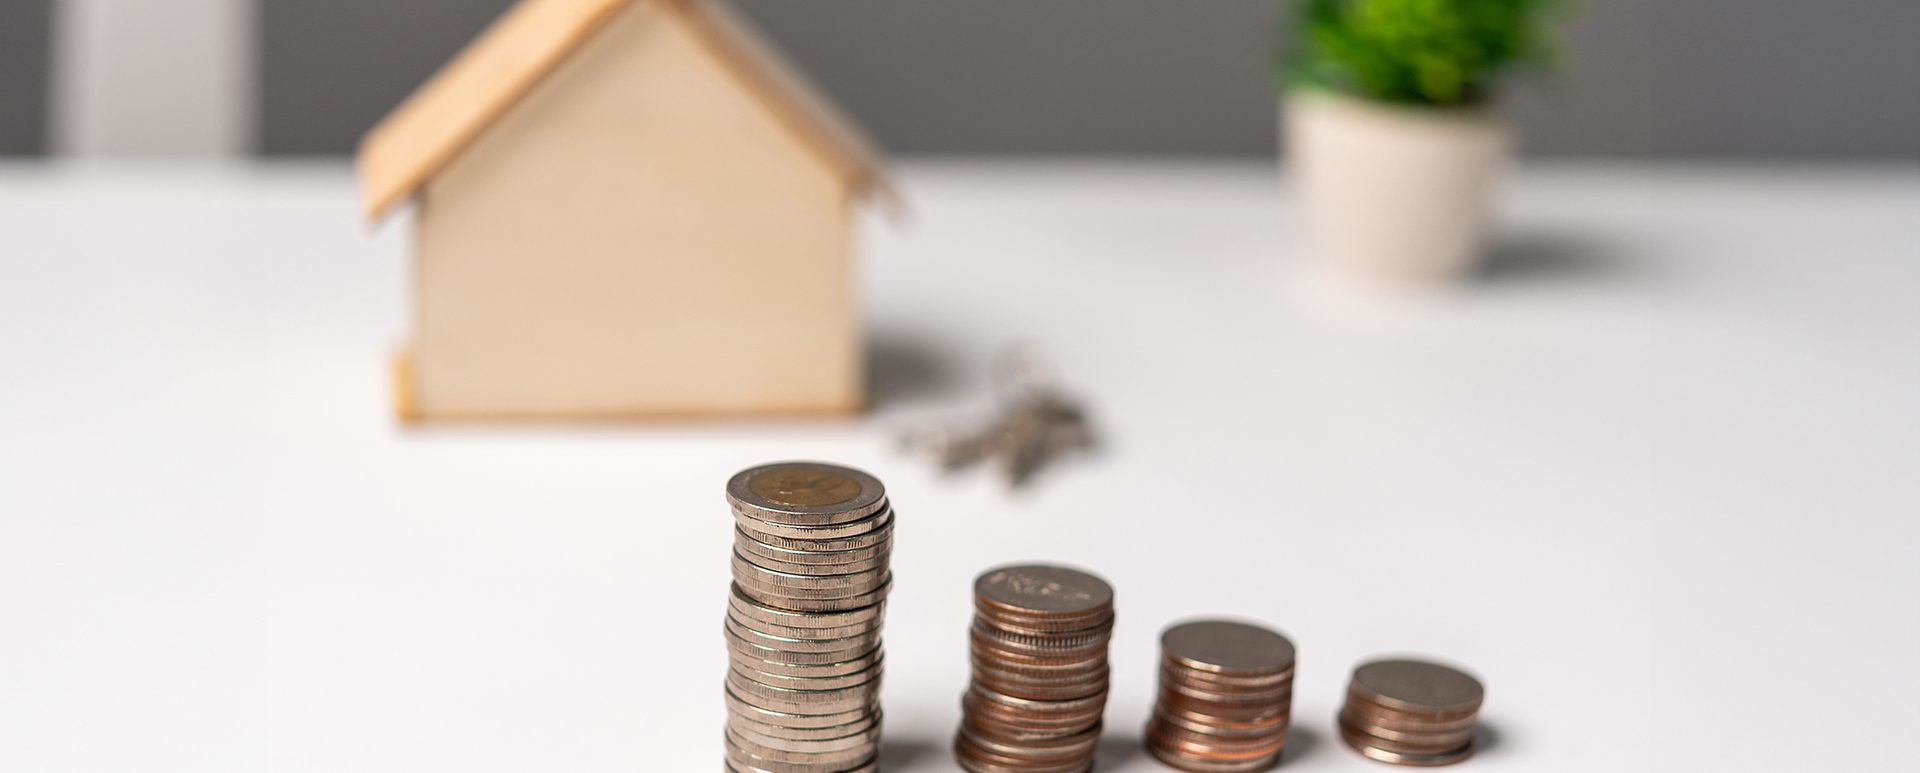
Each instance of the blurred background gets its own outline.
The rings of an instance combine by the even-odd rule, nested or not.
[[[1389,193],[1412,189],[1449,206],[1494,177],[1507,148],[1461,165],[1388,162],[1345,139],[1380,135],[1318,122],[1275,172],[1276,136],[1311,110],[1277,113],[1273,74],[1301,0],[744,0],[736,3],[895,157],[912,222],[862,221],[859,283],[874,411],[841,421],[407,427],[393,417],[391,355],[417,317],[408,227],[369,228],[347,159],[360,137],[513,0],[0,0],[0,771],[676,771],[709,769],[719,750],[722,611],[732,530],[719,496],[727,474],[771,459],[820,457],[873,470],[901,508],[898,591],[887,608],[887,769],[944,772],[966,680],[968,584],[987,565],[1038,558],[1099,569],[1123,598],[1101,771],[1163,771],[1141,752],[1161,625],[1211,613],[1270,620],[1303,647],[1289,773],[1383,771],[1342,747],[1334,718],[1350,664],[1375,652],[1426,652],[1471,666],[1490,686],[1479,772],[1901,770],[1888,731],[1920,724],[1920,517],[1920,50],[1917,0],[1587,0],[1505,30],[1557,29],[1560,63],[1511,79],[1522,163],[1502,177],[1485,269],[1441,293],[1353,299],[1308,282],[1315,157],[1353,216],[1339,232],[1423,237],[1486,214],[1400,218]],[[996,358],[1023,342],[1087,408],[1096,441],[1018,492],[902,452],[901,431],[990,408]]]
[[[1147,0],[926,0],[744,0],[743,9],[896,154],[1098,154],[1247,155],[1271,152],[1275,125],[1268,64],[1289,16],[1269,0],[1214,0],[1201,4]],[[510,3],[498,0],[2,0],[0,15],[0,153],[20,155],[160,154],[301,156],[346,154],[364,131]],[[1830,0],[1820,3],[1737,0],[1593,0],[1570,8],[1560,75],[1529,82],[1515,103],[1527,152],[1537,155],[1734,158],[1872,158],[1920,155],[1920,49],[1911,38],[1920,25],[1920,5],[1906,0]]]

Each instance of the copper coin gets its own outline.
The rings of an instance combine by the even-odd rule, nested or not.
[[[1154,745],[1188,754],[1197,755],[1220,760],[1243,760],[1267,757],[1280,752],[1288,742],[1284,733],[1264,738],[1235,740],[1190,733],[1170,725],[1150,721],[1147,730],[1148,739]]]
[[[1470,743],[1458,749],[1438,754],[1412,754],[1389,751],[1372,745],[1368,737],[1352,733],[1342,728],[1342,739],[1352,748],[1364,756],[1382,762],[1405,766],[1432,767],[1450,765],[1463,761],[1471,756],[1475,747]]]
[[[1439,735],[1456,735],[1461,732],[1471,736],[1481,717],[1467,717],[1446,723],[1431,723],[1427,721],[1404,721],[1390,717],[1384,712],[1374,712],[1353,701],[1340,707],[1340,716],[1358,727],[1365,727],[1367,732],[1390,738],[1403,737],[1435,737]]]
[[[1089,612],[1109,608],[1113,602],[1113,590],[1107,582],[1087,572],[1058,566],[1040,565],[1022,565],[998,568],[980,575],[975,582],[976,600],[998,608],[1042,618],[1083,616]]]
[[[1152,717],[1194,733],[1231,738],[1242,738],[1265,737],[1285,733],[1289,725],[1290,713],[1281,713],[1258,723],[1222,723],[1199,720],[1180,712],[1167,710],[1157,706],[1153,711]]]
[[[1368,697],[1358,689],[1350,688],[1345,706],[1380,721],[1408,726],[1417,729],[1424,727],[1438,729],[1469,724],[1477,721],[1478,709],[1458,709],[1443,711],[1410,711],[1387,707]]]
[[[1471,743],[1475,737],[1473,732],[1448,734],[1444,736],[1412,736],[1401,738],[1390,738],[1371,732],[1368,728],[1358,727],[1344,721],[1340,723],[1341,730],[1364,740],[1369,746],[1398,753],[1422,755],[1443,754],[1460,748]]]
[[[1484,699],[1484,688],[1478,680],[1459,670],[1439,664],[1417,660],[1393,659],[1365,663],[1354,670],[1351,686],[1353,691],[1382,706],[1411,713],[1468,713],[1477,710]]]
[[[1295,658],[1295,648],[1291,641],[1277,632],[1251,624],[1218,620],[1201,620],[1173,626],[1162,633],[1161,646],[1165,657],[1185,667],[1211,673],[1242,674],[1268,674],[1292,669]]]
[[[1249,760],[1227,761],[1220,761],[1208,759],[1202,756],[1187,755],[1180,752],[1159,747],[1149,741],[1146,745],[1149,753],[1158,760],[1171,767],[1191,773],[1250,773],[1267,770],[1277,765],[1281,758],[1281,753],[1277,752],[1270,757]]]

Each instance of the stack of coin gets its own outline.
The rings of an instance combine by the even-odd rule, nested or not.
[[[1146,747],[1154,757],[1177,769],[1203,773],[1265,770],[1277,764],[1287,740],[1295,659],[1294,644],[1279,633],[1253,625],[1223,621],[1197,621],[1174,626],[1163,632],[1158,699],[1146,731]]]
[[[1078,773],[1091,769],[1108,689],[1108,642],[1114,622],[1113,591],[1107,582],[1088,573],[1056,566],[1016,566],[992,570],[978,577],[975,584],[975,616],[971,632],[972,682],[962,701],[963,720],[954,746],[959,766],[974,773]]]
[[[726,770],[738,773],[830,773],[877,770],[881,719],[879,696],[883,659],[880,634],[890,582],[889,564],[893,515],[880,482],[864,472],[825,464],[792,462],[766,465],[742,471],[728,482],[727,495],[737,527],[732,562],[734,580],[724,629],[732,663],[726,682]]]
[[[1371,759],[1405,766],[1440,766],[1462,761],[1473,753],[1478,711],[1485,695],[1481,683],[1470,675],[1446,666],[1415,660],[1381,660],[1364,664],[1355,669],[1339,722],[1345,743]]]

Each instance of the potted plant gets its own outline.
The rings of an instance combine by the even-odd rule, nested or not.
[[[1304,206],[1309,237],[1321,265],[1343,276],[1400,281],[1453,277],[1474,269],[1485,250],[1493,184],[1511,148],[1511,132],[1497,107],[1498,81],[1511,70],[1546,61],[1551,37],[1544,21],[1555,0],[1298,0],[1295,38],[1279,77],[1285,104],[1283,129],[1289,167]]]

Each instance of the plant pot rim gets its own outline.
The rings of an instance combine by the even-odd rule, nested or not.
[[[1499,99],[1493,99],[1471,104],[1439,106],[1386,101],[1313,86],[1292,86],[1284,90],[1282,103],[1321,103],[1340,109],[1427,120],[1500,121],[1505,114]]]

